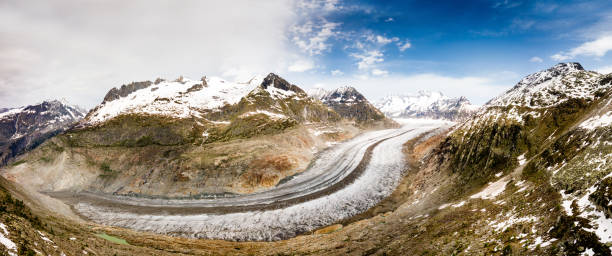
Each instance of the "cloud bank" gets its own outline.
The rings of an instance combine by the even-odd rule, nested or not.
[[[293,3],[281,0],[261,1],[238,0],[234,1],[103,1],[60,0],[56,1],[18,1],[8,0],[0,3],[0,97],[1,107],[31,104],[44,99],[66,97],[70,102],[89,107],[99,103],[110,88],[135,80],[146,80],[158,77],[174,78],[180,75],[196,78],[206,75],[229,75],[239,78],[261,73],[284,71],[295,59],[285,37],[285,30],[296,20],[296,14],[292,12]],[[309,67],[297,64],[293,69],[304,70]]]

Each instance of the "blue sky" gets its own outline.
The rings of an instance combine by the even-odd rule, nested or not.
[[[205,75],[240,81],[271,72],[277,73],[305,89],[316,87],[331,89],[346,85],[354,86],[373,101],[388,94],[408,94],[423,90],[438,90],[450,96],[467,96],[473,103],[480,104],[510,88],[525,75],[547,68],[559,62],[577,61],[590,70],[612,73],[612,1],[522,1],[500,0],[462,1],[410,1],[272,0],[262,1],[240,0],[229,1],[201,0],[171,1],[167,0],[101,1],[59,0],[55,1],[7,0],[0,3],[0,107],[12,107],[35,103],[45,99],[64,98],[71,102],[90,108],[99,103],[110,88],[133,81],[150,80],[160,77],[171,79],[182,75],[196,80]]]
[[[310,72],[321,73],[338,69],[354,83],[360,84],[362,90],[369,92],[375,88],[368,88],[365,82],[355,81],[355,77],[368,77],[367,81],[374,80],[393,81],[389,77],[396,77],[400,82],[402,77],[428,74],[446,78],[459,79],[467,77],[486,79],[490,89],[481,94],[477,87],[464,86],[464,90],[458,88],[446,93],[451,95],[464,94],[479,104],[516,83],[521,77],[564,61],[579,61],[588,69],[612,72],[612,54],[607,54],[612,48],[612,41],[608,37],[612,31],[612,1],[507,1],[337,1],[335,11],[323,12],[316,16],[309,16],[308,22],[317,21],[337,24],[335,36],[329,38],[329,47],[320,54],[310,54],[318,66]],[[360,69],[355,55],[366,55],[376,50],[379,61]],[[416,84],[400,84],[388,89],[394,92],[409,93],[417,89],[427,89],[428,86]],[[591,42],[601,42],[595,46],[581,50],[574,50]],[[401,51],[398,46],[410,42],[410,47]],[[445,92],[445,86],[431,86]],[[365,48],[355,47],[356,42],[361,42]],[[374,40],[379,36],[384,38],[381,43]],[[371,95],[381,95],[372,91]],[[379,80],[374,77],[387,77]]]

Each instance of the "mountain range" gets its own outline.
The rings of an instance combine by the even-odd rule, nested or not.
[[[391,127],[397,125],[376,110],[363,96],[353,89],[343,96],[357,98],[328,105],[307,95],[302,89],[273,73],[263,77],[256,77],[245,83],[230,82],[216,77],[204,77],[199,80],[190,80],[181,77],[172,81],[163,80],[136,82],[111,89],[100,104],[91,110],[75,127],[53,138],[20,160],[18,168],[6,174],[13,180],[27,183],[42,190],[53,191],[67,190],[78,191],[82,190],[114,194],[165,197],[194,197],[228,193],[249,193],[269,189],[285,178],[303,171],[317,151],[354,136],[362,129],[370,127]],[[44,179],[40,177],[39,169],[46,169]],[[356,113],[363,110],[364,114]]]
[[[392,118],[416,118],[439,119],[454,121],[460,121],[465,120],[478,111],[479,106],[471,104],[467,98],[463,97],[454,98],[448,97],[439,92],[420,91],[416,94],[412,95],[390,95],[383,98],[376,102],[375,106],[386,115]]]
[[[410,96],[390,96],[373,105],[352,87],[343,87],[333,91],[317,90],[306,92],[274,74],[244,83],[232,83],[216,78],[161,80],[132,83],[111,90],[100,104],[74,126],[18,157],[14,163],[1,169],[0,205],[5,211],[0,233],[8,252],[18,252],[17,245],[47,252],[79,254],[84,252],[101,254],[132,253],[137,249],[148,254],[302,254],[335,255],[358,254],[401,255],[407,252],[416,255],[611,255],[612,239],[612,75],[585,70],[579,63],[560,63],[525,77],[513,87],[478,108],[463,98],[449,98],[439,93],[421,93]],[[458,121],[451,127],[440,127],[398,144],[404,160],[402,175],[397,181],[377,181],[382,184],[394,184],[393,193],[370,208],[332,225],[299,233],[287,240],[252,243],[176,238],[173,233],[155,234],[83,222],[64,204],[46,194],[85,191],[98,195],[103,206],[111,204],[100,195],[119,196],[137,204],[145,198],[167,203],[172,199],[205,199],[242,194],[257,194],[283,184],[302,172],[316,156],[325,158],[330,146],[361,135],[365,130],[397,127],[389,118],[434,118]],[[386,139],[362,149],[364,157],[356,166],[361,166],[374,154],[389,154],[375,151]],[[278,216],[278,222],[304,217],[302,205],[291,205],[291,215]],[[127,224],[159,218],[153,215],[140,214]],[[221,221],[222,232],[236,227],[229,224],[234,212]],[[389,163],[373,162],[376,172],[385,172]],[[249,221],[263,222],[263,211],[254,213]],[[190,220],[197,218],[186,208],[179,210]],[[25,110],[3,110],[2,117]],[[126,209],[114,217],[123,218],[131,214]],[[340,208],[351,208],[348,202],[336,202]],[[331,193],[316,199],[329,200],[336,194]],[[168,227],[181,221],[168,217]],[[238,233],[250,227],[238,225]],[[74,206],[88,208],[78,201]],[[309,219],[308,225],[321,220]],[[193,221],[190,225],[206,225]]]

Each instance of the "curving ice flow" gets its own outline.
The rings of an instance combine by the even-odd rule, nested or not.
[[[167,200],[87,195],[74,202],[74,208],[82,215],[97,223],[165,234],[199,238],[234,240],[275,240],[284,239],[328,225],[360,213],[375,205],[391,193],[399,183],[404,165],[404,155],[402,151],[402,145],[409,140],[423,133],[441,126],[439,122],[429,123],[405,124],[403,128],[369,132],[322,152],[305,172],[269,191],[254,194],[229,197],[194,200]]]

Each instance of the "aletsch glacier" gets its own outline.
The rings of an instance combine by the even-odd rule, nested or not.
[[[405,142],[419,135],[445,125],[439,122],[426,123],[420,122],[412,125],[407,124],[400,128],[369,132],[330,149],[329,156],[336,156],[359,142],[359,153],[351,154],[351,166],[360,161],[367,147],[378,141],[383,141],[373,148],[371,158],[363,174],[352,183],[334,193],[279,209],[258,211],[238,212],[223,214],[140,214],[85,202],[77,203],[74,207],[80,214],[95,222],[107,225],[118,226],[143,231],[197,238],[234,240],[238,241],[253,240],[281,240],[328,225],[360,213],[375,205],[393,192],[401,179],[404,168],[404,155],[401,148]],[[280,187],[288,186],[318,175],[316,166],[328,164],[319,161],[339,161],[333,157],[322,156],[316,160],[312,168]],[[308,191],[299,185],[294,192]],[[353,170],[351,167],[344,175]]]

